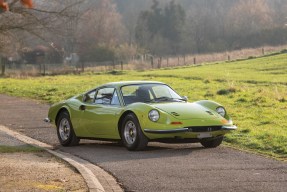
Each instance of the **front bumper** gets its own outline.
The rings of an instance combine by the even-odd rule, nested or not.
[[[173,129],[167,130],[160,130],[148,129],[144,129],[145,134],[146,133],[159,134],[164,134],[181,133],[189,132],[192,133],[204,132],[221,131],[229,131],[237,129],[237,126],[233,125],[224,125],[226,126],[217,127],[216,131],[212,126],[209,127],[186,127]],[[204,130],[202,131],[196,129],[199,128],[204,128]]]
[[[227,126],[222,126],[222,130],[236,130],[237,128],[237,126],[233,125],[229,125]]]

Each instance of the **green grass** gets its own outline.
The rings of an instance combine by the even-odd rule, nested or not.
[[[0,145],[0,153],[9,153],[24,152],[42,152],[43,150],[39,148],[31,146],[31,145],[14,146],[8,146]]]
[[[4,78],[0,79],[0,93],[16,96],[32,98],[49,103],[53,103],[70,97],[79,93],[83,92],[103,83],[114,81],[131,80],[152,80],[161,81],[170,84],[179,94],[188,96],[190,101],[194,101],[204,99],[214,100],[224,105],[232,117],[234,122],[239,126],[238,130],[228,135],[225,140],[227,144],[240,148],[249,149],[272,156],[283,159],[287,159],[287,54],[279,54],[279,55],[239,61],[214,63],[195,66],[189,66],[178,68],[174,68],[141,72],[131,71],[126,71],[122,73],[87,73],[80,75],[71,75],[20,79]]]

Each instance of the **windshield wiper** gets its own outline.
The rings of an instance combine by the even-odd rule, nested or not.
[[[158,97],[160,98],[156,98],[149,100],[145,101],[146,103],[153,102],[170,101],[174,101],[177,100],[186,102],[186,100],[182,98],[177,98],[163,97]]]
[[[186,102],[188,100],[181,98],[171,98],[172,100],[176,100],[185,101]]]
[[[150,100],[144,101],[147,103],[152,102],[156,102],[165,101],[174,100],[172,98],[166,97],[158,97],[160,98],[155,98]]]

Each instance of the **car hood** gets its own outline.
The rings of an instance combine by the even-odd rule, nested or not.
[[[217,114],[207,108],[195,103],[158,103],[156,104],[152,104],[152,106],[165,112],[171,115],[176,118],[181,120],[192,119],[208,119],[217,118]]]

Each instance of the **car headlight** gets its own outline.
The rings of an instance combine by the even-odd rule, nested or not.
[[[154,122],[158,121],[158,120],[160,117],[160,115],[158,111],[153,109],[153,110],[150,111],[148,115],[150,120]]]
[[[225,117],[226,113],[225,109],[222,107],[218,107],[216,110],[216,112],[222,116],[223,117]]]

